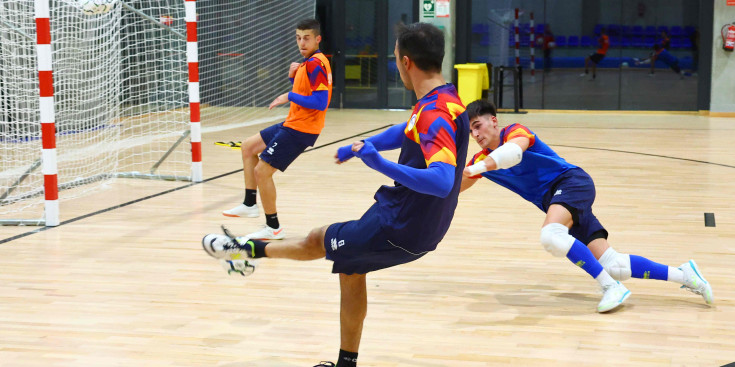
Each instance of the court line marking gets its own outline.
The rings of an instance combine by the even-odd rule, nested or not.
[[[186,185],[170,189],[110,207],[86,214],[70,219],[61,222],[58,226],[52,227],[45,226],[7,238],[0,240],[0,244],[2,244],[48,230],[56,228],[84,219],[141,202],[150,199],[200,184],[201,184],[243,171],[239,169],[233,171],[221,174],[204,180],[200,182],[186,184]],[[337,140],[305,150],[304,153],[332,145],[352,138],[359,137],[372,132],[384,129],[393,125],[392,123],[387,125]]]

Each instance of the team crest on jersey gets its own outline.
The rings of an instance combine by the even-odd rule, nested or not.
[[[414,127],[416,123],[416,114],[413,114],[407,126],[407,130],[412,130]]]

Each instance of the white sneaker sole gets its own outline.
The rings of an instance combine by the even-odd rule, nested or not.
[[[631,291],[627,290],[620,300],[614,303],[609,304],[602,307],[598,306],[598,310],[597,308],[598,313],[603,313],[611,311],[621,306],[630,296],[632,294]]]

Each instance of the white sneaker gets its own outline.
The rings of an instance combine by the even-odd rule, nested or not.
[[[250,239],[261,240],[279,240],[285,238],[285,234],[284,230],[282,226],[276,229],[272,228],[265,224],[262,229],[253,233],[247,235],[246,237]]]
[[[680,288],[684,288],[696,294],[702,295],[707,304],[713,304],[713,298],[712,289],[709,283],[706,281],[694,260],[690,260],[689,262],[682,264],[679,268],[684,273],[684,280],[685,284]]]
[[[623,284],[618,281],[615,282],[617,283],[606,286],[602,288],[603,294],[602,299],[598,305],[597,310],[600,313],[608,312],[620,306],[631,294],[631,293]]]
[[[236,207],[222,212],[223,215],[229,217],[249,217],[254,218],[259,217],[259,209],[257,204],[252,206],[248,206],[241,204]]]
[[[202,245],[205,252],[214,258],[228,260],[238,260],[238,259],[251,257],[252,249],[252,245],[248,242],[249,238],[245,237],[239,237],[235,238],[222,234],[206,234],[202,240]]]

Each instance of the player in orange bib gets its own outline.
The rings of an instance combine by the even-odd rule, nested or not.
[[[304,59],[301,63],[291,63],[289,70],[289,77],[293,84],[292,91],[278,96],[270,105],[269,109],[291,102],[289,113],[285,121],[271,126],[246,139],[241,145],[245,186],[245,197],[243,203],[231,209],[224,211],[223,215],[231,217],[259,217],[259,211],[256,201],[258,187],[266,219],[266,223],[262,229],[247,236],[252,239],[284,239],[285,233],[278,220],[276,206],[276,188],[272,177],[276,170],[284,171],[306,148],[314,145],[324,125],[325,117],[332,91],[332,76],[329,61],[319,49],[321,39],[319,22],[314,19],[300,21],[296,27],[296,39],[299,50]]]
[[[591,60],[592,66],[592,80],[596,79],[596,68],[599,63],[603,60],[609,47],[609,38],[606,33],[606,28],[601,28],[601,34],[597,41],[598,41],[599,47],[596,52],[591,54],[585,58],[585,72],[579,75],[583,77],[589,74],[589,65]]]

